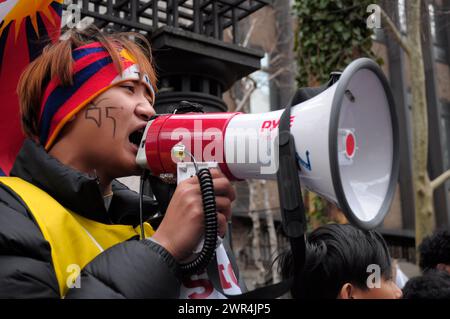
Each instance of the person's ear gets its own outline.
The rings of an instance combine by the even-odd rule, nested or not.
[[[349,283],[345,283],[342,287],[339,293],[338,298],[339,299],[354,299],[353,292],[354,294],[354,287]]]

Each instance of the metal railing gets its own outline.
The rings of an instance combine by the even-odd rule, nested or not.
[[[162,26],[170,26],[217,39],[223,41],[223,31],[227,28],[232,27],[233,43],[238,44],[238,22],[259,9],[271,3],[271,0],[156,0],[71,0],[80,7],[82,17],[91,17],[95,19],[95,24],[100,28],[112,28],[118,31],[136,31],[148,34]]]

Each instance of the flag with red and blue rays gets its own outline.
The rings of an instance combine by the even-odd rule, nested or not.
[[[43,47],[50,42],[54,42],[60,37],[62,6],[63,0],[0,0],[0,175],[8,175],[24,139],[24,136],[21,129],[18,98],[16,92],[17,84],[21,73],[30,62],[41,54]]]

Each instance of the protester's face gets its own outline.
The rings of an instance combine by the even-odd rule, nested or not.
[[[113,178],[123,176],[139,174],[140,170],[136,164],[135,160],[138,148],[136,144],[130,141],[130,135],[144,129],[149,118],[155,114],[151,97],[147,89],[142,83],[135,81],[127,81],[111,88],[92,101],[82,112],[78,113],[72,124],[71,131],[76,135],[77,145],[77,152],[81,153],[81,158],[86,162],[88,167],[101,167],[104,172]]]
[[[396,285],[394,281],[382,278],[380,281],[379,287],[370,288],[366,289],[361,289],[350,284],[345,284],[342,290],[339,297],[343,299],[398,299],[402,298],[402,292],[400,288]]]

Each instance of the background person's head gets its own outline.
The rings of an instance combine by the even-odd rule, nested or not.
[[[138,34],[122,33],[106,35],[93,27],[85,31],[69,30],[57,43],[47,46],[39,57],[34,60],[23,73],[18,85],[18,94],[20,102],[22,125],[25,134],[43,146],[47,151],[65,164],[84,172],[96,174],[107,183],[114,178],[127,175],[138,174],[140,170],[135,163],[136,148],[136,132],[142,129],[150,117],[155,113],[153,107],[156,84],[156,75],[151,60],[150,45],[144,37]]]
[[[403,289],[403,299],[450,299],[450,274],[444,271],[434,270],[429,270],[421,276],[416,277],[412,278],[408,281]]]
[[[424,272],[436,269],[445,271],[450,273],[450,232],[447,230],[441,230],[436,232],[432,235],[425,238],[422,242],[419,247],[420,255],[420,267]]]
[[[315,299],[330,299],[341,298],[345,299],[372,298],[401,298],[401,291],[392,280],[392,272],[390,258],[387,246],[381,235],[375,231],[364,231],[356,228],[351,225],[330,224],[318,228],[309,235],[307,241],[305,270],[303,278],[304,292],[306,298]],[[295,273],[292,262],[292,257],[290,252],[280,258],[280,265],[282,276],[287,279]],[[379,288],[369,288],[368,281],[372,284],[379,285]],[[294,287],[291,292],[294,297],[299,294]]]

